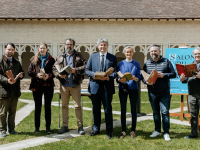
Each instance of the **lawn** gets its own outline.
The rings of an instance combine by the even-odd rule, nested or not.
[[[147,150],[162,149],[162,150],[175,149],[179,149],[183,150],[194,149],[199,149],[200,145],[199,139],[190,140],[184,139],[184,135],[185,136],[190,134],[190,127],[186,126],[171,124],[170,134],[171,138],[171,142],[166,142],[163,138],[163,133],[161,137],[154,138],[150,138],[149,136],[153,130],[154,126],[154,122],[151,120],[145,120],[147,121],[138,122],[137,124],[137,128],[136,133],[137,137],[135,139],[131,139],[129,135],[127,135],[124,139],[120,139],[119,137],[121,133],[121,127],[114,128],[114,138],[110,141],[107,136],[105,131],[102,131],[101,134],[94,137],[90,137],[89,135],[82,136],[70,139],[57,142],[43,145],[34,147],[32,148],[28,148],[25,150],[46,150],[53,149],[60,150],[64,149],[75,150],[79,149],[86,150],[94,150],[92,149],[99,150],[107,150],[112,149],[116,150],[120,149]],[[131,124],[126,127],[128,128],[127,133],[129,134],[131,130]]]
[[[19,102],[18,100],[17,107],[17,111],[26,105],[27,105],[27,103]]]

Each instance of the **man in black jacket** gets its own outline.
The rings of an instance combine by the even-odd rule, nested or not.
[[[0,138],[6,137],[7,125],[8,122],[8,130],[10,134],[17,134],[14,129],[15,127],[15,119],[17,104],[18,98],[21,94],[20,89],[20,81],[18,78],[16,81],[12,81],[11,78],[8,78],[5,73],[6,71],[11,70],[14,77],[19,74],[19,73],[24,72],[21,65],[19,61],[18,61],[13,57],[15,50],[15,45],[12,43],[8,43],[5,47],[4,51],[5,53],[0,61]],[[20,74],[19,78],[23,78],[24,74]],[[8,119],[7,116],[7,112],[8,114]],[[7,119],[7,123],[6,121]]]
[[[181,79],[182,83],[188,83],[188,91],[189,95],[188,100],[190,109],[191,119],[191,134],[189,136],[185,136],[186,139],[197,138],[198,138],[198,117],[200,105],[200,73],[198,72],[197,75],[191,76],[193,77],[186,78],[184,74],[183,73],[180,77],[180,81]],[[200,71],[200,48],[195,48],[193,51],[193,53],[195,61],[192,63],[196,63],[198,71],[199,71]]]
[[[171,78],[175,78],[176,74],[174,69],[171,63],[168,59],[162,57],[160,54],[161,53],[160,48],[158,45],[154,45],[150,48],[150,52],[151,58],[143,65],[143,70],[149,74],[153,71],[151,70],[155,70],[158,72],[157,76],[158,78],[155,83],[149,82],[145,82],[145,80],[142,81],[147,84],[148,89],[149,101],[150,101],[153,112],[153,116],[155,125],[155,130],[150,137],[154,137],[162,135],[161,134],[161,122],[160,109],[162,114],[162,119],[164,134],[164,138],[167,142],[171,140],[169,135],[170,123],[169,113],[170,105],[170,83],[169,79]]]

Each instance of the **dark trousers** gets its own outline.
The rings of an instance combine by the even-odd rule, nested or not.
[[[97,93],[95,94],[91,94],[91,96],[93,107],[94,123],[94,131],[100,131],[101,117],[101,101],[102,103],[104,108],[105,116],[106,126],[106,130],[109,134],[110,133],[113,131],[113,119],[112,110],[112,106],[111,104],[113,95],[108,93],[104,90],[104,86],[103,81],[100,85],[100,86]]]
[[[194,136],[198,136],[198,119],[200,104],[200,95],[189,95],[188,99],[189,103],[191,118],[191,134]]]
[[[44,102],[45,112],[46,128],[49,129],[50,129],[51,121],[51,102],[53,97],[54,91],[54,87],[48,86],[40,86],[38,90],[37,91],[33,91],[33,95],[35,103],[35,115],[34,119],[35,121],[35,128],[39,128],[40,126],[41,106],[42,108],[42,96],[44,92]]]
[[[129,96],[131,109],[132,119],[132,130],[130,130],[135,132],[136,125],[137,119],[137,112],[136,107],[137,107],[138,91],[136,90],[128,90],[128,93],[124,93],[122,89],[119,89],[119,95],[121,107],[121,119],[122,131],[126,132],[126,115],[127,101],[128,94]]]
[[[7,131],[7,121],[8,123],[8,130],[10,131],[14,129],[15,127],[15,119],[17,106],[18,98],[13,96],[11,97],[13,98],[4,98],[0,99],[0,132],[3,131]],[[8,117],[7,115],[8,113]]]
[[[153,116],[155,125],[155,131],[161,132],[161,117],[160,112],[161,110],[162,118],[162,122],[164,133],[164,134],[167,133],[169,134],[170,124],[169,112],[170,106],[170,92],[171,91],[167,90],[161,93],[157,93],[148,92],[149,97],[149,101],[150,101],[153,112]]]

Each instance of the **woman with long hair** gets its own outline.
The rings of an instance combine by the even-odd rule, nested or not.
[[[126,58],[125,60],[120,61],[118,67],[118,71],[121,71],[122,74],[130,74],[131,77],[129,81],[126,81],[126,78],[120,79],[122,78],[117,77],[117,81],[119,84],[119,96],[121,108],[121,117],[122,133],[120,137],[120,138],[124,138],[126,135],[126,117],[127,99],[129,95],[131,109],[132,119],[132,125],[130,134],[131,138],[135,138],[136,136],[135,132],[137,119],[137,113],[136,109],[138,96],[138,88],[137,81],[138,83],[141,79],[140,70],[140,63],[132,59],[134,52],[133,48],[130,46],[126,46],[125,48],[124,46],[123,53],[125,54]]]
[[[32,79],[31,78],[30,91],[31,89],[33,94],[35,105],[35,114],[34,118],[35,124],[35,132],[38,133],[39,131],[40,125],[40,121],[42,102],[42,96],[44,93],[44,101],[45,113],[46,127],[46,131],[47,133],[51,133],[50,127],[51,123],[51,102],[53,97],[54,91],[54,79],[53,81],[54,76],[52,72],[52,68],[55,62],[55,60],[52,56],[47,53],[48,49],[48,48],[47,44],[43,42],[42,44],[41,42],[36,53],[31,59],[31,61],[30,65],[28,69],[28,74]]]

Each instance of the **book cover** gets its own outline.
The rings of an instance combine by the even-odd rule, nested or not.
[[[6,75],[9,80],[10,78],[12,82],[16,81],[23,72],[20,72],[14,79],[14,77],[11,70],[9,70],[5,72]]]
[[[155,83],[155,81],[156,81],[158,77],[157,76],[158,72],[156,70],[152,70],[151,74],[149,74],[142,70],[141,73],[144,78],[146,82],[151,82]]]
[[[112,74],[114,70],[113,66],[112,68],[111,66],[106,72],[102,72],[98,71],[95,73],[94,80],[100,80],[100,78],[104,77],[108,75],[108,76]]]
[[[129,72],[122,74],[120,70],[119,72],[117,72],[118,75],[121,79],[126,78],[126,81],[129,81],[131,79],[132,75],[130,72]]]
[[[176,62],[176,68],[179,76],[181,76],[181,74],[183,74],[187,77],[192,77],[192,76],[197,74],[198,70],[197,69],[197,65],[194,63],[185,65],[181,64],[177,64]]]
[[[59,65],[55,65],[55,66],[58,71],[60,75],[67,75],[71,73],[69,73],[70,69],[73,69],[69,66],[66,66],[60,70],[60,66]]]

